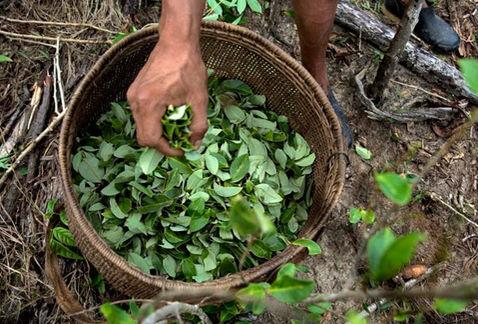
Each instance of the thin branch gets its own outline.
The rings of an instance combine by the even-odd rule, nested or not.
[[[333,302],[341,300],[356,300],[377,299],[386,298],[399,300],[425,298],[444,298],[466,300],[476,299],[478,296],[478,278],[475,278],[461,283],[455,286],[447,287],[440,287],[424,289],[425,288],[418,288],[407,290],[388,290],[382,289],[360,290],[345,290],[337,293],[325,294],[320,294],[314,295],[303,302],[305,304],[312,304],[320,302]]]
[[[452,101],[436,93],[429,91],[418,86],[413,85],[405,83],[395,80],[392,79],[391,82],[397,84],[417,90],[424,92],[424,93],[442,100],[448,103],[451,103]]]
[[[53,120],[43,132],[28,144],[28,145],[18,156],[12,164],[4,173],[0,179],[0,189],[7,179],[10,174],[21,164],[23,160],[38,144],[42,140],[56,128],[63,118],[67,111],[67,110],[63,111],[56,117]]]
[[[104,28],[96,26],[92,24],[86,23],[63,22],[46,21],[30,20],[23,20],[11,18],[3,16],[0,16],[0,20],[3,20],[14,23],[33,24],[43,25],[58,26],[84,27],[85,27],[112,34],[116,34],[117,32]]]
[[[155,324],[160,321],[165,320],[172,316],[180,316],[177,314],[192,314],[198,316],[202,323],[209,324],[213,324],[205,312],[197,305],[193,305],[177,302],[171,302],[165,306],[156,310],[156,311],[144,319],[141,323],[144,324]]]
[[[423,0],[413,0],[408,4],[406,12],[401,20],[400,25],[391,44],[379,66],[375,79],[371,88],[371,97],[377,102],[381,102],[385,91],[400,59],[404,50],[417,23],[422,6]]]
[[[0,30],[0,35],[22,39],[28,39],[46,41],[51,41],[55,42],[57,41],[57,37],[42,36],[39,35],[21,34],[9,32],[2,30]],[[111,45],[113,41],[109,40],[86,40],[82,39],[62,38],[60,36],[60,41],[65,42],[77,43],[84,44],[107,44]]]
[[[476,228],[478,229],[478,224],[469,218],[464,214],[460,212],[452,206],[439,197],[436,193],[432,192],[430,193],[430,197],[432,200],[440,202],[440,203],[452,211],[457,215],[461,217]]]
[[[54,63],[56,66],[56,72],[57,76],[56,80],[58,84],[58,89],[60,94],[60,98],[62,106],[62,112],[66,110],[65,98],[63,88],[63,86],[61,74],[62,73],[60,65],[60,55],[59,57],[60,49],[60,44],[59,46],[60,39],[61,38],[57,37],[56,46],[55,58]]]

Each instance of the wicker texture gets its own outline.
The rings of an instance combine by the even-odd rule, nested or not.
[[[291,126],[302,134],[318,157],[313,171],[314,185],[313,203],[307,221],[299,236],[315,239],[339,197],[343,186],[345,164],[341,157],[342,147],[341,129],[337,118],[324,93],[308,72],[296,61],[272,43],[244,28],[218,22],[204,22],[201,34],[201,47],[204,60],[208,68],[213,68],[220,77],[240,79],[250,85],[256,93],[266,95],[268,108],[289,118]],[[138,298],[149,298],[163,290],[176,289],[191,292],[204,288],[216,288],[225,289],[242,286],[247,282],[261,280],[284,263],[302,258],[305,254],[303,248],[291,246],[270,260],[256,267],[218,279],[202,283],[185,283],[143,273],[114,252],[99,236],[85,217],[73,188],[71,169],[71,155],[76,139],[88,125],[94,123],[110,106],[110,102],[125,99],[127,89],[147,59],[158,38],[157,27],[152,27],[140,31],[124,39],[106,52],[82,81],[73,95],[68,112],[63,122],[60,139],[60,156],[61,174],[70,228],[83,254],[113,286],[127,295]]]

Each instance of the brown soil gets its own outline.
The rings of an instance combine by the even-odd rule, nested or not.
[[[351,80],[365,65],[377,63],[377,51],[363,42],[359,51],[359,40],[347,31],[336,27],[329,48],[330,77],[333,88],[349,119],[357,143],[368,148],[374,154],[371,162],[364,162],[352,149],[347,152],[350,162],[347,171],[346,184],[341,199],[319,241],[323,251],[322,255],[308,258],[303,262],[312,269],[311,275],[316,281],[319,292],[337,292],[345,288],[360,288],[361,280],[356,274],[364,272],[364,263],[357,259],[357,253],[368,230],[366,226],[348,224],[348,210],[352,207],[375,207],[379,223],[394,215],[401,215],[393,228],[398,233],[421,231],[427,234],[427,241],[421,245],[413,263],[429,267],[441,263],[445,267],[420,285],[443,285],[474,276],[477,270],[478,240],[477,229],[461,217],[460,213],[477,222],[478,151],[476,126],[462,138],[438,164],[430,170],[416,188],[414,203],[397,211],[376,192],[373,182],[373,172],[389,168],[398,172],[419,174],[428,160],[446,141],[449,135],[464,119],[460,113],[448,123],[425,122],[402,124],[369,120],[357,100]],[[44,234],[47,225],[43,217],[47,202],[53,197],[61,197],[58,175],[57,154],[57,131],[40,146],[38,171],[29,183],[19,172],[0,193],[0,279],[0,321],[17,322],[50,322],[64,319],[55,302],[53,289],[44,274]],[[55,49],[39,45],[10,40],[0,35],[0,54],[10,55],[16,63],[2,65],[0,72],[0,123],[2,132],[13,114],[18,110],[28,109],[34,82],[42,80],[51,64]],[[133,17],[126,17],[115,1],[104,1],[96,11],[88,6],[89,2],[62,2],[61,6],[55,1],[20,0],[12,3],[0,1],[0,10],[9,18],[66,21],[83,21],[114,30],[128,30],[131,25],[142,26],[155,20],[159,12],[158,3],[152,2]],[[289,9],[288,0],[277,0],[263,17],[251,16],[248,26],[275,42],[299,60],[299,51],[294,22],[284,12]],[[67,97],[71,94],[78,81],[107,46],[101,45],[67,44],[63,47],[61,58]],[[119,296],[112,290],[100,297],[88,282],[93,271],[86,262],[72,262],[61,260],[64,275],[71,290],[78,294],[84,307],[90,307]],[[111,35],[89,29],[30,25],[4,22],[0,17],[0,29],[23,34],[66,35],[86,39],[110,39]],[[460,17],[470,15],[457,21],[464,39],[470,39],[462,50],[466,56],[477,56],[478,44],[471,36],[478,26],[478,16],[473,11],[477,5],[470,0],[454,1]],[[473,316],[478,316],[475,306],[470,306],[466,312],[456,316],[442,317],[432,311],[427,300],[417,303],[395,303],[401,309],[406,308],[415,313],[419,308],[426,313],[427,323],[472,322]],[[388,96],[395,106],[405,104],[416,97],[423,98],[418,104],[431,106],[439,100],[410,87],[394,84]],[[430,86],[424,79],[400,67],[394,80],[446,96],[446,90]],[[325,318],[329,322],[343,322],[343,314],[351,308],[361,311],[363,305],[351,302],[337,302]],[[391,322],[395,306],[388,310],[377,311],[372,316],[372,322]],[[450,1],[439,1],[439,12],[448,20]],[[273,314],[267,314],[257,322],[277,321]],[[360,0],[361,6],[367,6],[365,0]],[[445,58],[453,62],[456,56]]]

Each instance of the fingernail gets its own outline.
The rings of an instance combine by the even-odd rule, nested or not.
[[[199,140],[195,142],[194,145],[194,146],[196,150],[199,149],[202,143],[202,140]]]

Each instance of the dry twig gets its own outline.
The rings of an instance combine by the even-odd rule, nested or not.
[[[30,20],[24,20],[11,18],[4,16],[0,16],[0,20],[3,20],[14,23],[31,24],[44,25],[55,26],[78,27],[85,27],[112,34],[116,34],[117,32],[104,28],[96,26],[92,24],[86,23],[63,22],[48,21]]]
[[[54,37],[35,35],[14,33],[2,30],[0,30],[0,35],[2,35],[19,39],[28,39],[44,41],[51,41],[56,42],[58,37]],[[84,44],[107,44],[111,45],[113,41],[109,40],[87,40],[83,39],[61,38],[60,36],[60,41],[65,42],[77,43]]]
[[[158,309],[153,313],[144,319],[141,323],[144,324],[154,324],[167,319],[173,315],[179,317],[180,320],[180,314],[192,314],[198,316],[202,323],[209,324],[213,324],[205,312],[197,305],[193,305],[177,302],[170,302],[165,306]]]

